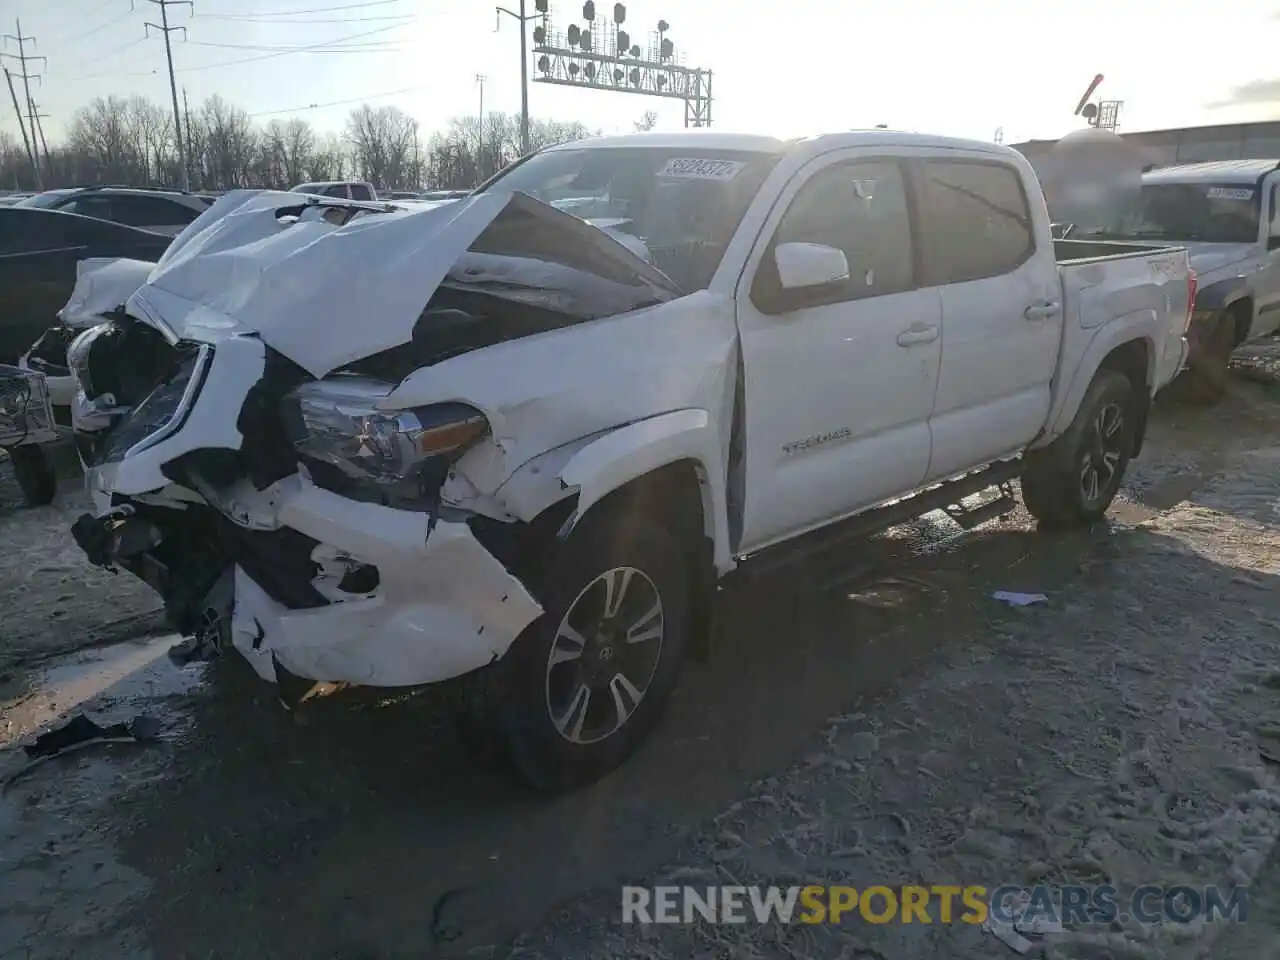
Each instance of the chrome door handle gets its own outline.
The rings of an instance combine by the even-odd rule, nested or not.
[[[910,328],[900,333],[897,338],[897,342],[900,346],[907,347],[913,345],[931,342],[937,339],[939,335],[939,327],[935,326],[923,327]]]
[[[1024,317],[1030,321],[1035,321],[1047,319],[1058,315],[1061,311],[1061,304],[1056,301],[1046,301],[1041,303],[1029,305],[1024,311]]]

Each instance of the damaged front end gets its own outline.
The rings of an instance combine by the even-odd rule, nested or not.
[[[234,646],[291,706],[320,685],[414,686],[458,677],[499,659],[542,609],[491,530],[495,520],[461,508],[447,495],[465,455],[490,463],[503,455],[490,412],[458,395],[396,406],[389,399],[407,376],[470,351],[680,296],[667,279],[591,226],[520,195],[478,197],[439,209],[409,212],[265,192],[222,199],[208,213],[205,227],[181,237],[120,312],[77,338],[67,357],[77,388],[73,405],[76,439],[97,510],[76,520],[73,535],[92,563],[132,572],[160,594],[173,627],[188,638],[178,656],[204,660]],[[515,231],[567,249],[587,246],[597,262],[579,286],[563,283],[545,261],[509,256]],[[520,261],[537,269],[536,284],[512,270]],[[532,235],[529,218],[547,218]]]

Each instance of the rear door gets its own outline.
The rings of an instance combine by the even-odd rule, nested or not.
[[[15,362],[56,320],[56,313],[66,302],[74,285],[76,262],[87,254],[85,239],[77,235],[74,226],[78,218],[52,211],[11,208],[0,214],[0,289],[3,293],[0,309],[0,362]]]
[[[914,489],[924,478],[930,455],[929,417],[939,374],[940,303],[937,289],[920,289],[912,196],[904,162],[897,157],[842,151],[813,160],[785,187],[750,258],[736,297],[745,383],[745,497],[740,552],[750,552]],[[847,280],[814,289],[795,299],[780,287],[774,252],[781,243],[821,244],[844,252],[850,270]]]
[[[923,247],[926,282],[940,290],[942,315],[941,369],[930,423],[933,443],[928,475],[930,481],[946,478],[1022,449],[1042,428],[1050,408],[1052,382],[1060,344],[1063,319],[1060,284],[1043,202],[1032,204],[1018,167],[997,157],[926,156],[915,163],[923,222]]]

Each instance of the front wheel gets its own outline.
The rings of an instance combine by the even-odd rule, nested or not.
[[[1236,322],[1232,314],[1225,312],[1219,314],[1210,321],[1208,328],[1201,333],[1195,354],[1191,359],[1184,374],[1188,382],[1189,392],[1193,400],[1204,405],[1212,405],[1221,400],[1226,391],[1228,381],[1230,359],[1236,345],[1235,336]]]
[[[28,444],[8,449],[8,454],[12,464],[16,480],[27,504],[34,507],[45,506],[53,502],[57,488],[57,474],[54,464],[39,444]]]
[[[501,725],[519,771],[533,785],[544,790],[566,790],[595,781],[622,763],[647,735],[661,715],[688,650],[690,623],[690,582],[688,561],[673,536],[651,517],[607,508],[599,517],[588,516],[557,552],[544,592],[544,614],[521,634],[507,658],[506,698],[500,712]]]
[[[1118,492],[1133,449],[1136,396],[1133,383],[1119,371],[1103,369],[1094,378],[1071,425],[1065,433],[1047,449],[1031,455],[1021,482],[1024,504],[1035,518],[1050,526],[1087,526],[1102,518]]]

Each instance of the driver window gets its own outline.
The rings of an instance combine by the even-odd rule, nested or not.
[[[1280,181],[1272,186],[1270,201],[1270,223],[1269,236],[1273,238],[1280,238]]]
[[[849,263],[849,279],[838,301],[853,300],[908,290],[914,285],[911,229],[903,171],[898,163],[891,161],[861,161],[834,166],[816,174],[798,191],[778,227],[771,248],[786,242],[820,243],[843,251]],[[772,255],[761,266],[776,275]]]

